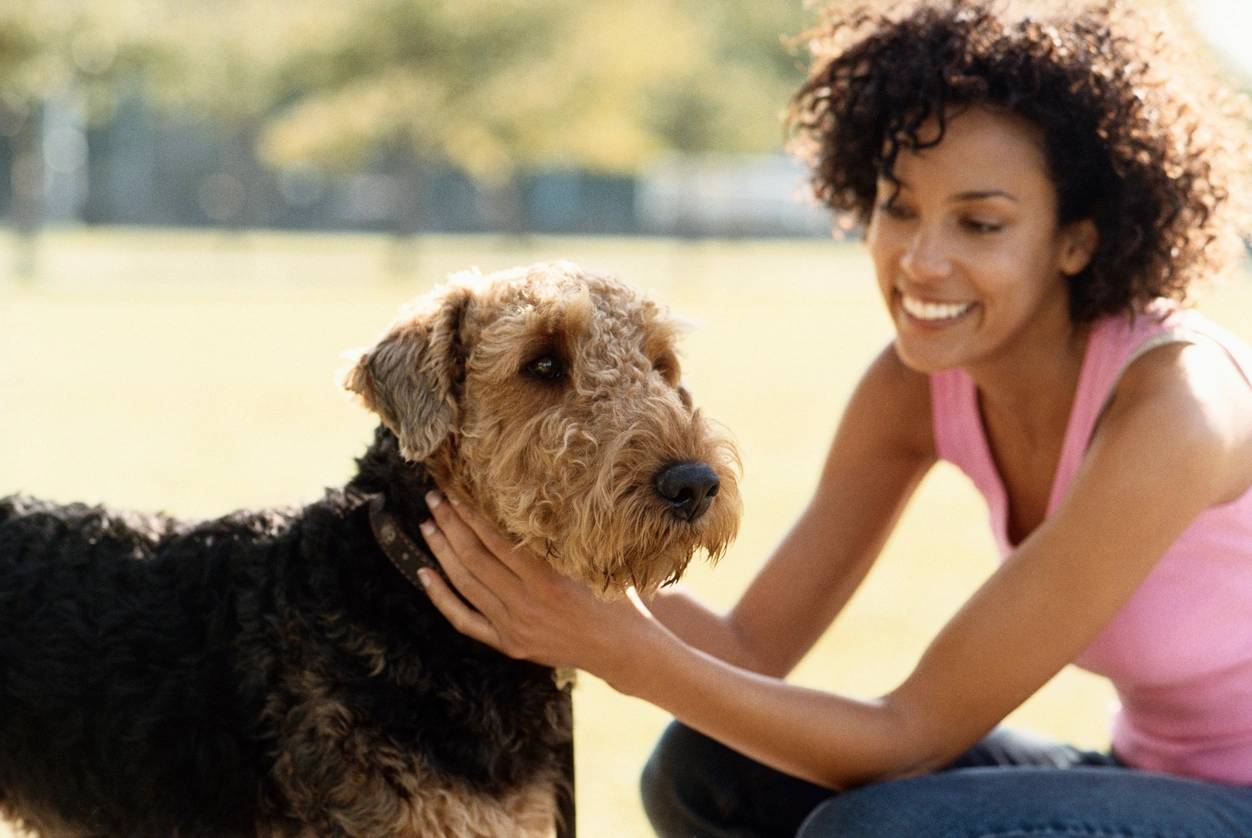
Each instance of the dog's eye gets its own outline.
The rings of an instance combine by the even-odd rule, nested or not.
[[[526,363],[523,368],[523,373],[533,378],[543,381],[557,381],[565,375],[565,367],[562,360],[552,355],[542,355]]]

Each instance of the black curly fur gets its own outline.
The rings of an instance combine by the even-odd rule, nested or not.
[[[508,659],[460,635],[389,563],[372,536],[363,500],[379,492],[420,545],[416,523],[427,515],[422,496],[431,483],[421,468],[402,461],[391,433],[381,427],[349,485],[302,509],[239,512],[211,521],[190,523],[75,504],[61,506],[17,495],[0,500],[0,809],[55,814],[62,822],[91,835],[254,835],[260,823],[312,826],[319,836],[340,831],[303,802],[287,800],[274,778],[275,762],[286,754],[292,771],[309,773],[308,787],[333,786],[335,765],[299,759],[305,744],[291,742],[292,719],[302,712],[301,684],[313,683],[351,711],[353,734],[419,754],[434,773],[493,796],[560,773],[560,758],[571,737],[569,694],[555,687],[549,669]],[[369,749],[342,759],[369,759]]]

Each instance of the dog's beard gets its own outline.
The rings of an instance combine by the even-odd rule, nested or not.
[[[519,539],[525,546],[543,557],[559,572],[587,583],[601,596],[614,597],[630,586],[646,594],[681,577],[691,561],[703,554],[712,563],[722,557],[737,533],[740,508],[735,477],[729,473],[723,478],[721,491],[706,514],[692,523],[674,516],[663,502],[656,498],[649,487],[614,497],[611,503],[597,503],[583,496],[554,516],[567,524],[540,536]]]
[[[455,491],[475,504],[497,527],[567,576],[584,581],[604,597],[612,597],[631,587],[647,593],[680,577],[692,559],[702,553],[716,562],[736,536],[741,507],[738,489],[739,457],[730,440],[712,431],[698,412],[690,416],[683,411],[684,421],[667,426],[638,422],[612,432],[601,430],[599,437],[587,433],[586,426],[551,414],[531,420],[520,433],[466,432],[459,452],[470,462],[450,463],[444,474],[463,476]],[[680,519],[652,487],[657,473],[668,464],[691,461],[707,463],[719,477],[719,490],[707,512],[694,522]],[[561,479],[570,473],[579,478],[569,483]]]

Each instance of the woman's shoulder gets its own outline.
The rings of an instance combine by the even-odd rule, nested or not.
[[[893,341],[885,345],[871,361],[865,370],[858,386],[858,392],[868,392],[880,401],[891,404],[898,408],[929,409],[929,376],[907,366],[899,357]]]
[[[1205,405],[1215,403],[1239,405],[1245,397],[1252,398],[1252,350],[1245,341],[1196,310],[1163,301],[1159,301],[1127,318],[1111,318],[1104,323],[1106,351],[1113,355],[1121,355],[1119,372],[1114,381],[1117,394],[1141,393],[1145,397],[1173,398]]]
[[[1236,497],[1252,486],[1252,377],[1252,362],[1246,345],[1199,314],[1182,310],[1173,313],[1144,336],[1127,360],[1109,398],[1099,432],[1113,434],[1141,432],[1148,435],[1155,452],[1185,449],[1195,468],[1211,467],[1219,484],[1218,500]]]
[[[1171,402],[1179,408],[1191,403],[1198,407],[1237,407],[1252,391],[1252,350],[1246,342],[1197,311],[1164,299],[1130,313],[1106,317],[1094,324],[1089,352],[1096,357],[1090,359],[1094,371],[1088,386],[1106,393],[1102,412],[1107,412],[1115,400],[1125,402],[1134,398]]]
[[[878,353],[865,370],[850,403],[845,419],[859,423],[897,451],[933,459],[934,451],[931,411],[930,377],[907,366],[899,357],[892,341]]]

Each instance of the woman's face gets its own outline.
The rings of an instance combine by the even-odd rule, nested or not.
[[[1022,349],[1030,341],[1062,341],[1073,333],[1068,313],[1066,277],[1081,271],[1097,243],[1094,225],[1086,221],[1060,227],[1057,221],[1057,194],[1047,169],[1040,130],[1023,118],[972,108],[948,119],[944,138],[938,145],[918,151],[901,150],[893,169],[900,187],[880,177],[877,200],[867,231],[867,241],[882,291],[897,332],[896,350],[905,363],[920,372],[988,364]],[[937,134],[936,121],[918,132],[922,141]]]

